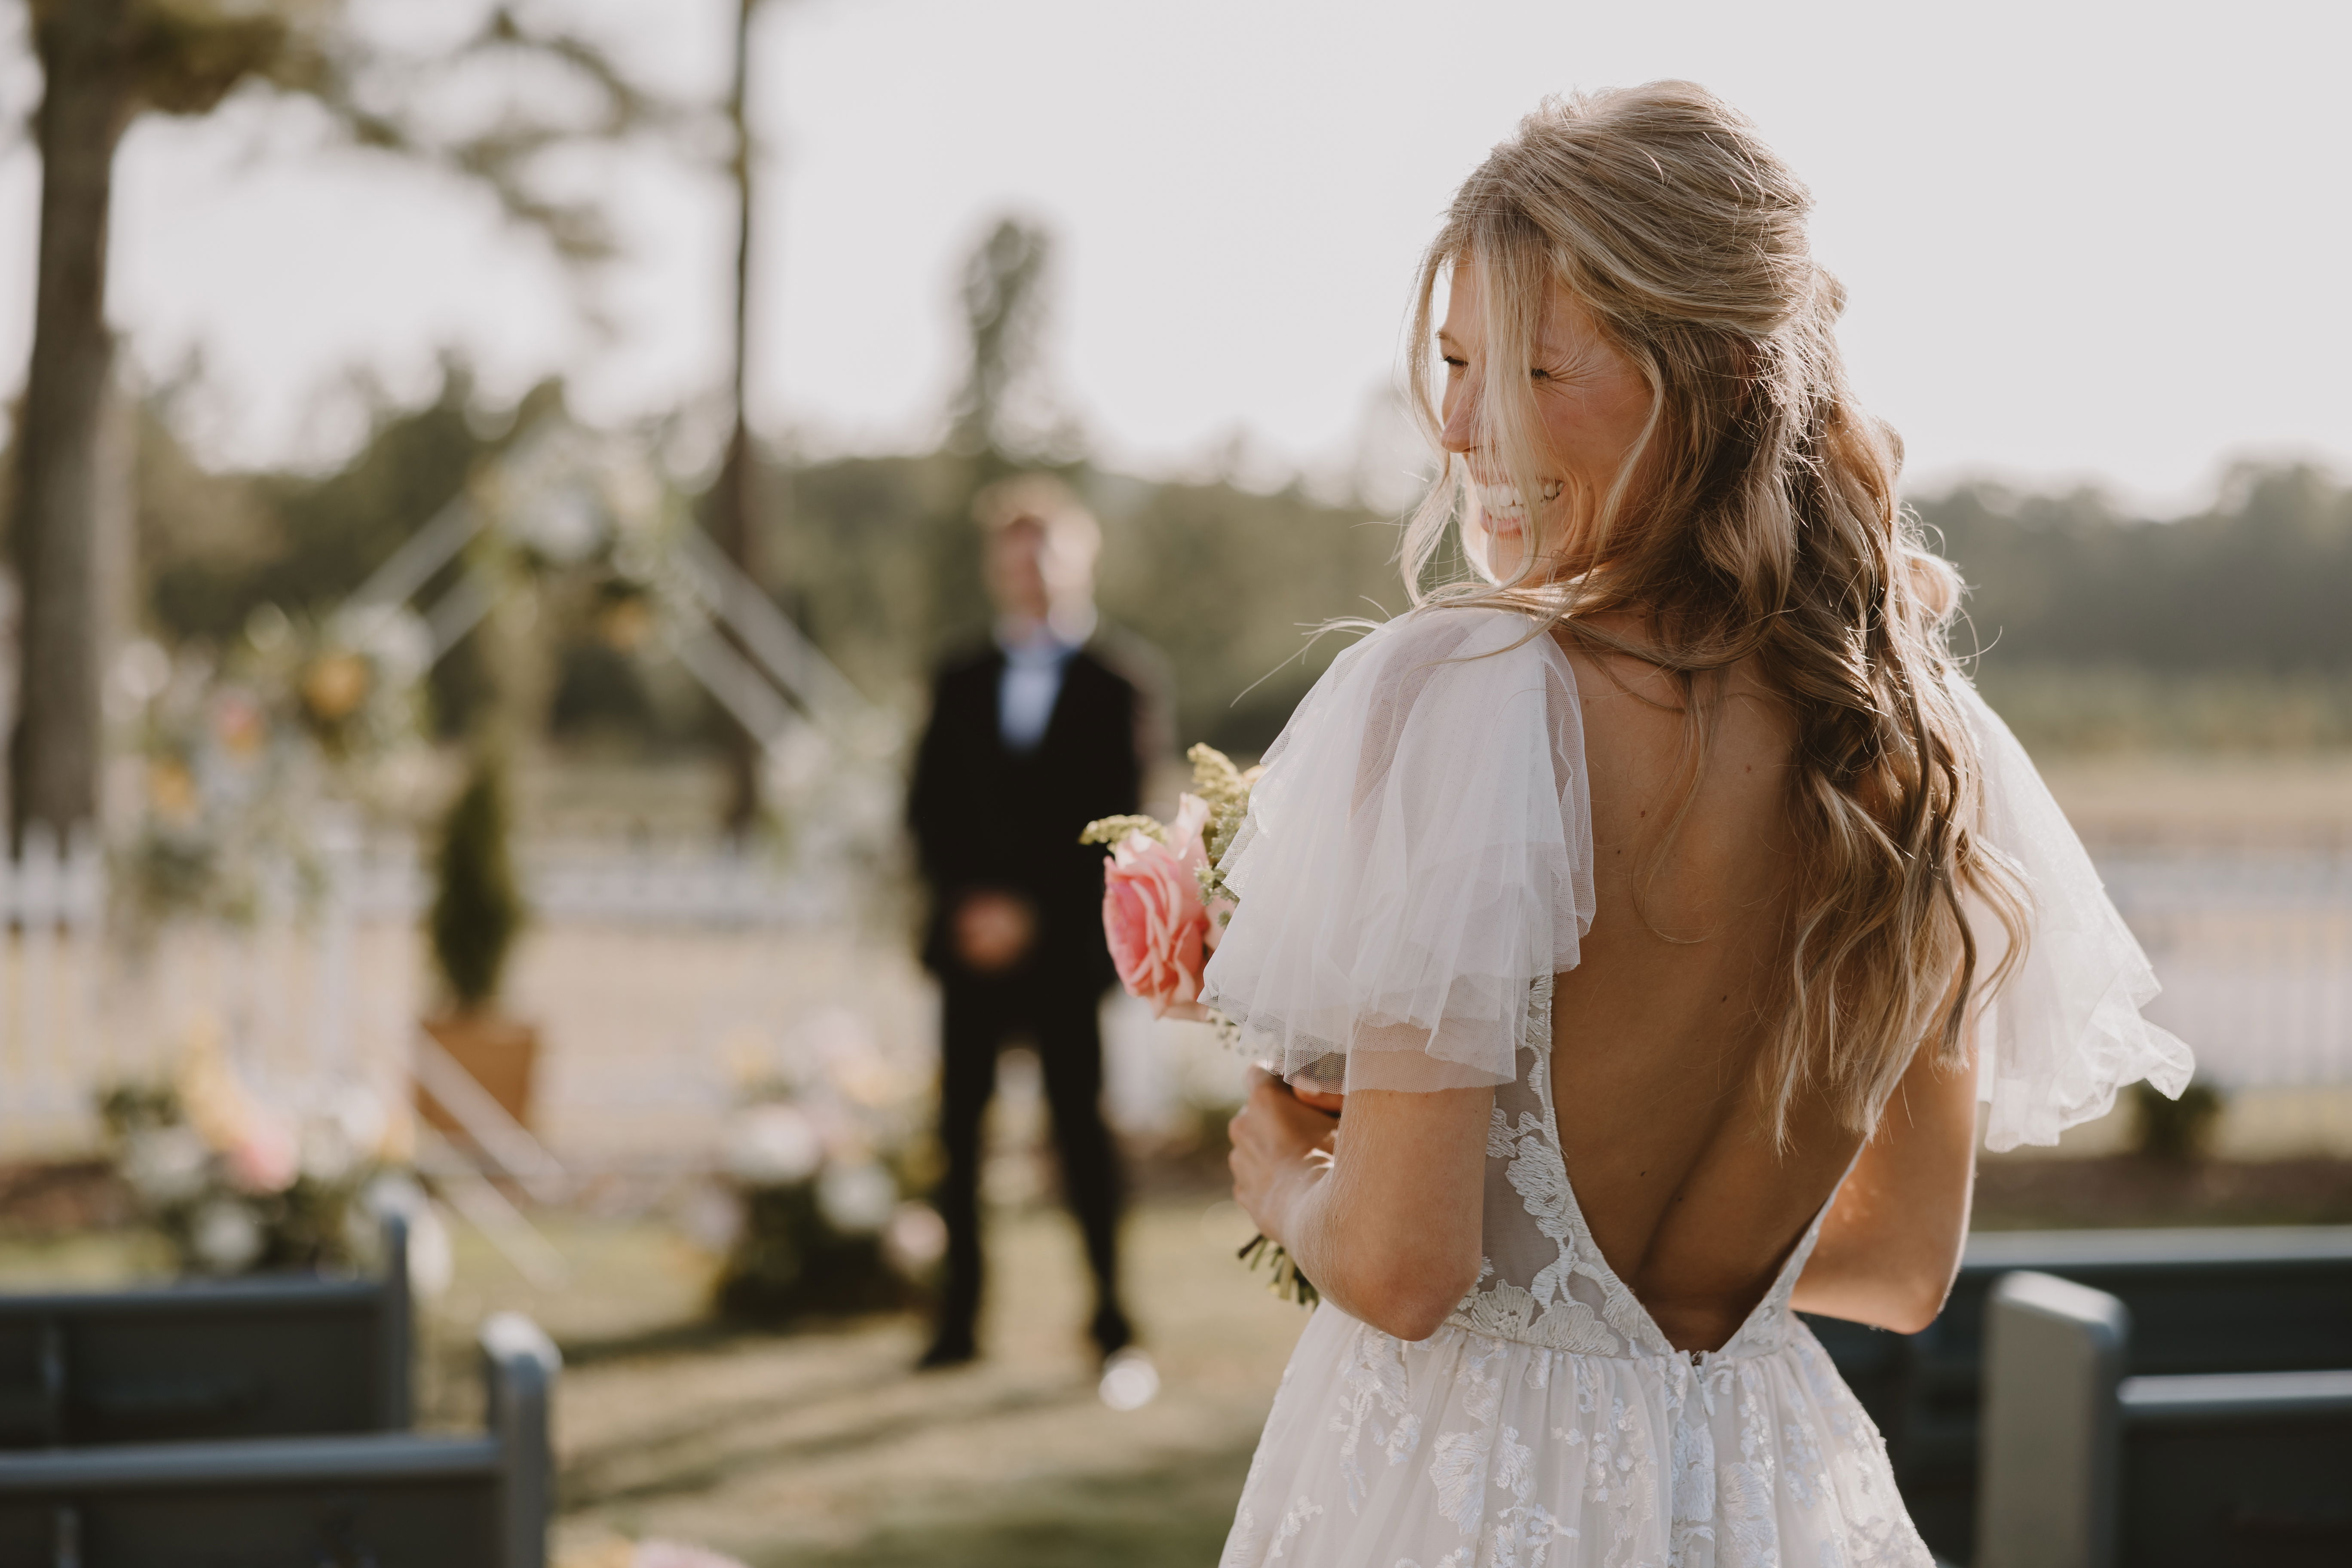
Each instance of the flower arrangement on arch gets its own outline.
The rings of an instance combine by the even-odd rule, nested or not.
[[[134,717],[139,784],[126,833],[112,854],[117,905],[144,928],[192,917],[247,927],[276,907],[306,910],[326,883],[318,835],[323,811],[338,805],[398,816],[428,757],[423,719],[421,625],[412,616],[377,617],[373,626],[352,628],[325,625],[262,605],[224,649],[170,651],[148,638],[133,641],[113,662],[110,694],[127,700]]]

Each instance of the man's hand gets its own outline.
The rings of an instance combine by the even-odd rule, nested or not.
[[[966,894],[957,905],[950,921],[951,942],[957,958],[967,969],[981,974],[999,973],[1013,966],[1029,952],[1035,937],[1036,918],[1034,907],[1024,899],[1002,891],[985,890]]]

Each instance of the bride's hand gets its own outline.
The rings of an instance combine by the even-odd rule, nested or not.
[[[1334,1117],[1339,1116],[1342,1112],[1345,1098],[1344,1093],[1304,1088],[1293,1084],[1289,1089],[1293,1096],[1307,1105]]]
[[[1327,1165],[1333,1147],[1339,1117],[1304,1102],[1287,1085],[1259,1068],[1252,1068],[1247,1101],[1228,1125],[1232,1149],[1228,1161],[1234,1178],[1234,1198],[1270,1239],[1287,1246],[1287,1216],[1292,1199]]]

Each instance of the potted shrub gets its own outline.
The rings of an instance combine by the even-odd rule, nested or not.
[[[525,913],[515,885],[508,848],[508,816],[502,768],[496,754],[485,747],[478,754],[467,783],[446,815],[436,861],[436,889],[429,918],[430,946],[444,986],[446,1009],[424,1020],[425,1030],[517,1121],[527,1125],[539,1037],[534,1026],[502,1014],[497,1005],[502,972]],[[455,1117],[419,1087],[419,1111],[430,1123],[446,1131],[460,1130]]]

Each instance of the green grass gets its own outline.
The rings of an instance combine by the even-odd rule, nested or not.
[[[2110,752],[2322,753],[2352,746],[2352,679],[2342,675],[2155,671],[2126,664],[2010,663],[1997,657],[1986,660],[1979,683],[1987,699],[2035,755]]]

